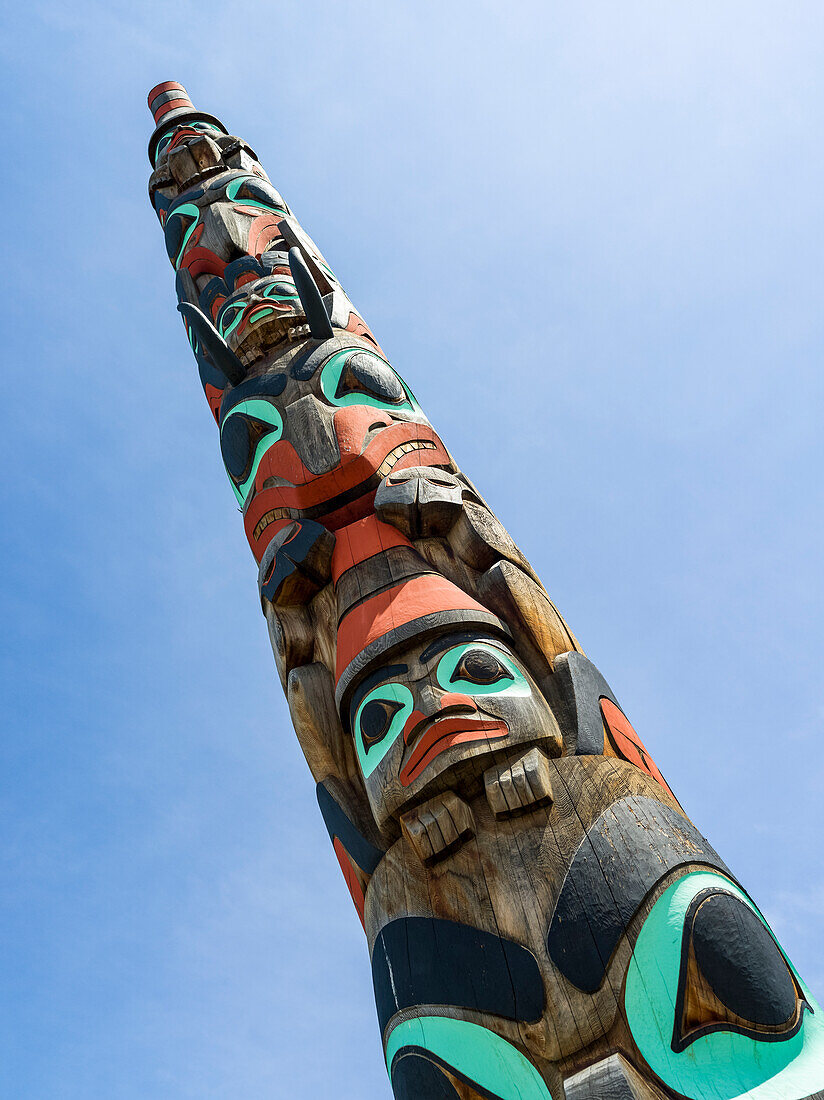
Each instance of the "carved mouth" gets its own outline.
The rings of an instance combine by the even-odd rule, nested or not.
[[[272,509],[264,514],[255,526],[253,533],[253,539],[257,540],[265,529],[272,523],[282,519],[293,519],[292,514],[293,510],[281,507]]]
[[[456,745],[485,740],[489,741],[507,738],[509,731],[505,722],[498,720],[472,721],[466,714],[442,719],[433,723],[420,737],[409,758],[400,770],[399,777],[401,784],[405,787],[411,784],[429,765],[440,754]]]
[[[276,313],[273,307],[259,302],[242,323],[242,332],[239,337],[229,342],[244,365],[249,366],[266,353],[270,353],[281,344],[304,338],[308,331],[308,326],[304,324],[302,314],[294,311],[287,313]]]
[[[252,537],[255,542],[259,539],[264,530],[272,523],[282,519],[311,519],[318,520],[376,490],[380,483],[403,456],[414,451],[423,450],[437,450],[436,442],[421,439],[405,442],[392,449],[383,460],[377,470],[370,477],[349,489],[316,505],[306,508],[275,507],[263,514],[254,527]]]

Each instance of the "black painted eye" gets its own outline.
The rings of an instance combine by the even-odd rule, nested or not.
[[[168,256],[177,270],[177,268],[187,231],[199,220],[199,212],[192,213],[193,208],[190,204],[186,204],[186,211],[175,211],[167,217],[164,227],[164,238]]]
[[[226,470],[236,483],[242,482],[248,474],[252,459],[260,439],[276,430],[274,426],[252,417],[238,413],[228,417],[221,432],[221,452]]]
[[[366,352],[355,352],[348,357],[339,378],[335,398],[341,398],[352,393],[365,393],[391,404],[399,404],[407,400],[407,394],[394,372],[378,358]]]
[[[471,649],[464,653],[460,659],[450,679],[450,684],[462,680],[472,683],[483,685],[489,685],[505,679],[514,680],[513,674],[494,655],[486,650],[478,649]]]
[[[231,306],[223,309],[219,319],[219,328],[222,335],[227,335],[227,330],[231,328],[232,324],[238,319],[243,310],[243,304],[235,306]]]
[[[248,468],[252,452],[252,442],[249,422],[247,418],[239,414],[228,418],[221,433],[221,451],[225,467],[230,476],[237,481],[241,481]]]
[[[359,726],[364,749],[368,752],[371,747],[383,740],[389,729],[392,719],[398,711],[402,709],[402,704],[394,700],[385,700],[375,699],[369,701],[363,708],[360,717]]]
[[[263,291],[263,296],[272,298],[285,297],[297,298],[297,292],[293,283],[283,282],[278,282],[270,285]]]

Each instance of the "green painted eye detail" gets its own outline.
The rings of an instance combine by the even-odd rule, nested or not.
[[[289,282],[279,282],[269,285],[263,292],[263,296],[269,298],[281,301],[298,300],[299,298],[297,291],[293,283]]]
[[[175,207],[169,216],[164,227],[167,249],[175,270],[179,268],[182,257],[191,236],[199,222],[201,211],[197,206],[191,203],[185,203]]]
[[[283,421],[279,410],[269,402],[256,397],[239,402],[225,417],[221,426],[221,450],[223,461],[239,504],[243,507],[254,482],[261,460],[272,445],[283,436]]]
[[[226,195],[229,200],[250,207],[256,207],[266,211],[281,213],[285,213],[283,206],[273,197],[266,197],[265,192],[261,194],[260,190],[264,185],[253,177],[243,176],[230,182],[226,188]],[[246,187],[247,193],[251,186],[253,194],[242,195],[238,193]],[[259,197],[252,197],[256,192]]]
[[[447,651],[438,662],[436,675],[439,685],[445,690],[474,696],[485,695],[501,695],[526,696],[531,693],[530,685],[511,657],[491,644],[480,642],[471,642],[458,645]]]
[[[377,687],[367,694],[358,707],[353,722],[353,730],[357,755],[364,778],[368,777],[375,769],[401,734],[404,724],[414,708],[412,692],[403,684],[391,682]]]
[[[413,396],[390,365],[378,355],[364,349],[346,349],[333,355],[323,367],[321,374],[321,389],[331,404],[338,406],[355,405],[369,405],[377,408],[390,410],[419,411],[419,407]]]
[[[156,149],[154,161],[156,167],[161,156],[168,146],[173,135],[170,133],[160,139]]]
[[[240,321],[243,313],[245,303],[242,302],[223,309],[218,318],[218,329],[221,335],[225,338],[236,328]]]

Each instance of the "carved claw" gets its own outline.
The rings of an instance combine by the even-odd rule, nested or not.
[[[441,858],[452,852],[475,833],[474,821],[470,807],[453,792],[449,791],[430,800],[401,816],[400,821],[402,830],[422,862],[429,863]]]
[[[495,765],[484,773],[485,792],[488,804],[497,817],[510,816],[538,806],[551,804],[553,798],[550,766],[546,755],[535,746],[512,764],[506,765]]]
[[[306,604],[331,578],[331,560],[335,542],[335,535],[315,521],[293,521],[274,536],[262,557],[259,572],[259,588],[262,601],[267,600],[274,605],[289,606]]]

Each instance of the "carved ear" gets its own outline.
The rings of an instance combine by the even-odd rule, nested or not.
[[[215,366],[222,372],[234,387],[244,381],[245,369],[242,363],[215,328],[209,318],[196,306],[189,302],[181,302],[177,308],[193,328],[202,346]]]
[[[288,256],[290,268],[312,336],[316,339],[323,340],[332,338],[334,334],[330,319],[320,292],[298,248],[294,247],[289,250]]]

